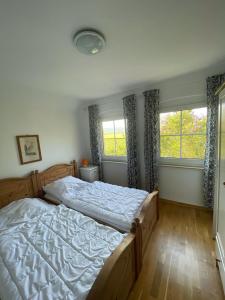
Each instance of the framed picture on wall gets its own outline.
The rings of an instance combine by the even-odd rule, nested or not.
[[[42,159],[40,146],[39,137],[38,135],[23,135],[19,136],[16,136],[18,148],[19,155],[21,164],[26,164],[34,162],[41,161]]]

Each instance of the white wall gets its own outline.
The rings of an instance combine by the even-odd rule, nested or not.
[[[82,141],[83,154],[90,159],[89,129],[88,122],[88,116],[87,105],[95,103],[99,104],[101,110],[110,112],[118,111],[118,107],[122,112],[122,98],[134,92],[137,96],[137,127],[138,149],[140,168],[140,186],[144,189],[144,112],[144,99],[142,92],[147,89],[156,88],[160,88],[160,109],[163,110],[181,106],[192,103],[194,104],[206,102],[206,77],[220,73],[225,72],[225,62],[223,63],[198,72],[188,74],[158,83],[149,85],[145,84],[141,87],[135,88],[126,92],[90,102],[81,106],[80,111],[80,122],[82,133]],[[203,205],[202,190],[202,169],[179,168],[160,166],[160,197],[171,200],[198,205]],[[126,164],[117,164],[114,168],[112,163],[104,163],[105,181],[122,185],[126,184]]]
[[[42,170],[56,163],[69,162],[73,159],[80,159],[81,153],[81,147],[79,142],[80,138],[78,128],[78,119],[76,115],[76,110],[77,104],[73,99],[66,97],[61,97],[36,90],[30,90],[27,88],[13,86],[0,89],[0,178],[15,176],[22,176],[36,169]],[[25,165],[21,165],[19,161],[18,151],[16,141],[16,135],[23,135],[26,134],[38,134],[40,139],[40,143],[42,155],[42,161]]]
[[[172,200],[185,203],[197,205],[203,205],[202,190],[202,170],[193,168],[167,167],[161,166],[159,172],[160,197],[164,199]]]
[[[127,186],[128,183],[127,178],[127,163],[121,162],[115,162],[107,161],[103,163],[103,168],[104,180],[109,183],[123,186]]]

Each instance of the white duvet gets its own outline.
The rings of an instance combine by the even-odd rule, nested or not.
[[[93,183],[88,183],[73,177],[69,176],[58,180],[45,186],[44,189],[47,194],[47,198],[55,197],[67,206],[72,208],[98,220],[106,223],[122,231],[129,232],[134,218],[138,215],[144,201],[148,194],[146,191],[136,189],[117,186],[97,181]]]
[[[0,300],[33,299],[85,299],[105,261],[111,254],[114,249],[121,243],[125,236],[113,229],[102,225],[76,211],[66,208],[64,205],[54,206],[47,204],[39,199],[25,199],[14,202],[0,211]]]

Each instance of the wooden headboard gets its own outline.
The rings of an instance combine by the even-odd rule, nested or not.
[[[38,194],[35,176],[34,172],[32,172],[32,174],[26,177],[1,179],[0,182],[0,208],[1,208],[7,205],[13,201],[28,197],[29,198],[37,197]]]
[[[43,171],[39,173],[38,171],[35,171],[36,178],[37,182],[38,190],[38,195],[39,197],[43,197],[43,191],[42,187],[58,179],[68,176],[72,176],[77,177],[78,173],[77,166],[77,164],[75,160],[70,164],[60,164],[54,165]]]

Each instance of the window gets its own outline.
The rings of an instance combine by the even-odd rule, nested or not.
[[[201,108],[163,113],[160,114],[160,156],[163,158],[195,159],[199,159],[201,160],[204,158],[206,141],[206,130],[207,110],[206,106]]]
[[[126,157],[127,153],[126,144],[125,121],[124,118],[119,120],[107,121],[102,122],[103,138],[103,152],[104,156],[117,157]]]

